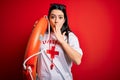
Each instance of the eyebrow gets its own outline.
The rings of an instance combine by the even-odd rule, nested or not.
[[[57,16],[54,14],[50,14],[55,16]],[[59,16],[65,16],[63,15],[57,15]]]

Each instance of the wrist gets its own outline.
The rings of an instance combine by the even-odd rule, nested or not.
[[[61,46],[62,45],[67,43],[65,42],[67,41],[64,40],[60,41]]]

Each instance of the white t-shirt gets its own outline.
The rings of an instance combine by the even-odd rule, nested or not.
[[[49,34],[45,33],[45,34],[41,42],[40,51],[41,49],[41,54],[38,56],[37,71],[38,76],[38,80],[73,80],[72,74],[71,72],[72,62],[65,52],[64,51],[56,38],[54,33],[52,33],[51,32],[50,37],[49,36]],[[76,50],[82,55],[83,54],[81,49],[79,45],[78,38],[73,34],[75,33],[70,32],[69,35],[69,45]],[[54,65],[52,69],[51,68],[52,60]],[[63,38],[67,41],[67,37]],[[48,40],[48,36],[49,38]]]

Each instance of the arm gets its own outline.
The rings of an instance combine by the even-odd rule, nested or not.
[[[65,33],[61,34],[60,29],[55,29],[54,27],[54,32],[58,40],[62,46],[64,50],[68,56],[75,64],[79,65],[81,63],[82,55],[78,52],[76,51],[78,50],[73,49],[64,39],[64,37]],[[56,28],[57,28],[57,27],[56,26]]]
[[[66,41],[62,41],[61,44],[64,50],[69,57],[75,64],[79,65],[81,62],[82,55],[70,46]]]

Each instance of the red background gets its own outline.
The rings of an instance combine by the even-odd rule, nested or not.
[[[120,33],[119,35],[120,19],[120,1],[118,0],[65,0],[61,0],[59,1],[53,0],[5,0],[0,0],[0,80],[22,80],[22,65],[25,51],[26,47],[32,28],[32,26],[37,19],[44,15],[48,13],[49,4],[53,2],[64,3],[67,7],[67,12],[69,20],[69,24],[73,32],[78,36],[80,43],[80,45],[84,53],[84,54],[81,65],[78,66],[74,65],[72,69],[74,80],[120,80],[120,46],[119,48],[120,42]]]

